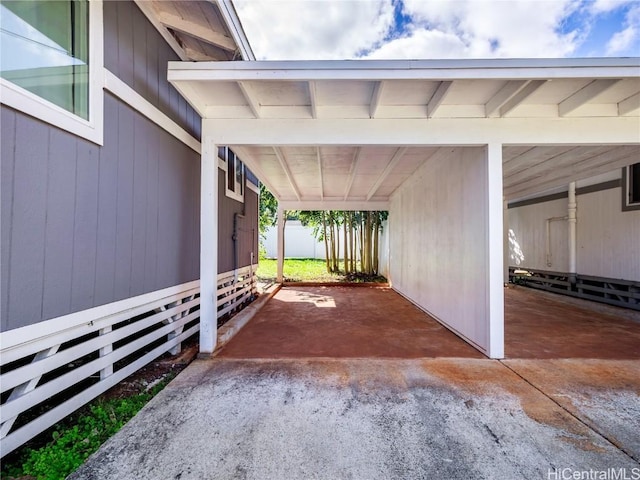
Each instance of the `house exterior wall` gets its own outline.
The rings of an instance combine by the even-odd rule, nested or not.
[[[393,288],[467,339],[484,349],[488,347],[487,222],[487,157],[486,148],[443,148],[422,166],[392,196],[389,218],[390,278]]]
[[[218,272],[220,273],[258,263],[258,227],[257,223],[259,195],[245,186],[244,203],[238,201],[225,195],[226,183],[226,172],[219,168],[218,175],[218,206],[219,210],[218,229]],[[237,219],[237,243],[238,253],[237,266],[234,258],[234,251],[233,238],[235,213],[245,217]]]
[[[146,116],[105,89],[104,96],[104,143],[100,146],[2,104],[0,130],[2,150],[1,165],[1,314],[0,331],[10,330],[157,290],[199,279],[200,237],[200,155],[192,144],[180,140]],[[198,140],[200,136],[200,118],[166,79],[166,61],[179,59],[133,2],[103,2],[104,25],[105,68],[133,88],[136,92]],[[249,265],[251,251],[257,252],[257,193],[246,189],[244,229],[255,228],[254,240],[244,230],[240,236],[240,266]],[[221,231],[232,231],[233,212],[242,210],[242,204],[227,198],[222,187],[219,198]],[[230,235],[221,244],[220,273],[234,268]]]
[[[578,187],[576,200],[577,204],[577,274],[636,281],[640,280],[640,211],[622,211],[621,205],[622,197],[621,186],[585,193]],[[510,245],[510,265],[526,268],[568,272],[568,227],[566,222],[553,222],[551,236],[552,240],[551,247],[552,266],[547,266],[545,260],[545,244],[546,228],[544,219],[553,216],[563,216],[567,214],[567,197],[508,209],[508,225],[517,241],[524,257],[518,262],[519,254],[514,251],[514,244]]]

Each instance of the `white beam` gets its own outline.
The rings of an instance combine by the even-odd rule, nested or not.
[[[242,57],[246,61],[255,61],[255,56],[250,45],[234,6],[232,0],[217,0],[218,6],[224,18],[226,24],[237,45]]]
[[[565,116],[597,96],[621,80],[618,79],[599,79],[591,82],[558,104],[558,111],[560,116]]]
[[[503,284],[504,276],[503,268],[504,254],[503,216],[502,159],[502,145],[497,143],[487,144],[487,175],[486,179],[487,195],[487,275],[486,284],[488,288],[487,302],[488,324],[488,341],[487,352],[489,357],[495,359],[504,358],[504,288]]]
[[[158,20],[164,25],[173,29],[198,38],[205,42],[228,51],[234,52],[237,48],[233,39],[221,33],[205,27],[193,22],[186,20],[179,16],[165,11],[160,11],[158,15]]]
[[[346,201],[349,195],[355,178],[357,166],[361,157],[361,147],[356,147],[352,161],[349,177],[345,191],[344,200]]]
[[[276,190],[262,169],[260,163],[254,159],[244,147],[240,146],[233,146],[233,150],[240,158],[245,165],[249,168],[274,196],[279,201],[281,197],[280,191]]]
[[[277,279],[276,277],[277,282],[282,283],[284,278],[283,276],[283,272],[285,249],[285,245],[284,243],[285,239],[284,234],[285,236],[285,222],[284,218],[286,213],[286,209],[285,209],[280,201],[278,205],[277,218]]]
[[[212,354],[215,350],[217,338],[217,270],[218,248],[218,159],[217,148],[205,128],[203,135],[201,162],[201,193],[200,218],[200,354]]]
[[[324,182],[322,165],[322,161],[320,151],[320,147],[316,147],[316,154],[318,166],[319,174],[320,192],[320,196],[321,200],[324,200]]]
[[[316,119],[317,117],[317,94],[316,85],[315,81],[309,81],[308,84],[310,100],[312,118]]]
[[[255,118],[258,119],[260,118],[260,113],[261,107],[250,86],[245,82],[239,81],[237,83]]]
[[[154,27],[160,34],[182,61],[188,61],[190,60],[188,56],[175,38],[160,21],[158,17],[158,14],[153,6],[152,2],[145,0],[135,0],[135,2],[138,7],[143,13]]]
[[[637,143],[640,126],[640,117],[626,116],[622,117],[558,118],[471,118],[394,119],[204,119],[203,123],[209,125],[218,144],[239,145],[439,145],[477,146],[486,144],[488,140],[506,144],[518,145],[617,144]]]
[[[640,113],[640,92],[629,97],[618,103],[618,115],[627,115],[636,114]]]
[[[493,96],[485,105],[485,117],[492,117],[499,116],[499,109],[526,85],[528,81],[519,80],[515,81],[509,81],[499,90]]]
[[[280,205],[286,210],[335,210],[356,211],[363,210],[378,211],[389,210],[389,204],[388,200],[373,200],[367,201],[363,199],[346,201],[340,200],[329,200],[325,199],[324,201],[315,201],[307,200],[303,201],[287,200],[280,201]]]
[[[385,168],[372,187],[369,191],[367,196],[367,200],[370,200],[375,194],[381,185],[388,176],[393,170],[402,157],[406,152],[408,148],[406,147],[401,147],[396,150],[393,156]]]
[[[301,201],[301,196],[298,188],[295,182],[291,171],[282,151],[277,147],[272,147],[275,154],[284,172],[297,199]]]
[[[441,105],[453,83],[452,81],[441,81],[427,104],[427,117],[432,118],[439,107]]]
[[[374,87],[370,103],[370,108],[369,110],[370,118],[375,118],[380,102],[384,90],[385,82],[383,81],[377,81]]]
[[[284,80],[299,81],[340,79],[345,80],[382,80],[405,79],[447,81],[461,79],[498,79],[505,80],[569,78],[638,78],[639,58],[602,58],[578,59],[562,58],[560,59],[488,59],[438,60],[401,60],[275,61],[241,62],[217,62],[208,64],[188,62],[169,62],[170,80]]]
[[[548,81],[545,80],[534,80],[528,82],[526,86],[525,86],[520,90],[512,97],[501,106],[499,112],[500,116],[504,116],[506,115],[522,103],[543,85]]]
[[[572,274],[572,281],[575,281],[575,275],[577,272],[577,232],[576,227],[577,219],[576,182],[570,182],[568,190],[568,234],[569,265],[569,273]]]

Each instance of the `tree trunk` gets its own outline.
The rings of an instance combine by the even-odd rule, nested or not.
[[[379,213],[377,212],[373,215],[375,215],[374,229],[373,248],[373,273],[377,275],[379,267],[379,261],[378,257],[379,253],[379,232],[380,228],[379,217]]]
[[[329,246],[327,234],[327,229],[326,216],[325,211],[322,211],[322,216],[321,214],[322,221],[325,250],[325,259],[327,272],[331,274],[331,270],[329,254]]]

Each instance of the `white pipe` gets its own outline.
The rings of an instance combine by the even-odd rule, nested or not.
[[[556,221],[563,221],[569,218],[565,216],[563,217],[551,217],[546,219],[546,265],[551,268],[552,264],[551,241],[551,235],[550,226],[551,222]]]
[[[568,196],[568,235],[569,247],[569,272],[574,279],[577,272],[577,237],[576,233],[577,221],[576,183],[572,181],[569,185]]]

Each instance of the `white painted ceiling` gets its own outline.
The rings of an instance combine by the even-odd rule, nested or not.
[[[601,59],[589,62],[563,59],[554,61],[532,61],[366,62],[236,62],[233,67],[212,63],[170,64],[169,79],[205,118],[224,120],[248,120],[243,125],[261,127],[260,120],[298,120],[302,122],[352,119],[361,121],[358,128],[366,128],[369,119],[403,120],[410,119],[423,121],[426,128],[435,119],[538,119],[609,118],[630,117],[638,120],[638,140],[625,145],[508,145],[503,148],[504,190],[507,199],[516,199],[640,161],[640,59]],[[243,142],[230,145],[280,200],[317,203],[331,201],[354,202],[371,201],[386,202],[397,188],[442,146],[352,144],[328,145],[247,144]]]

